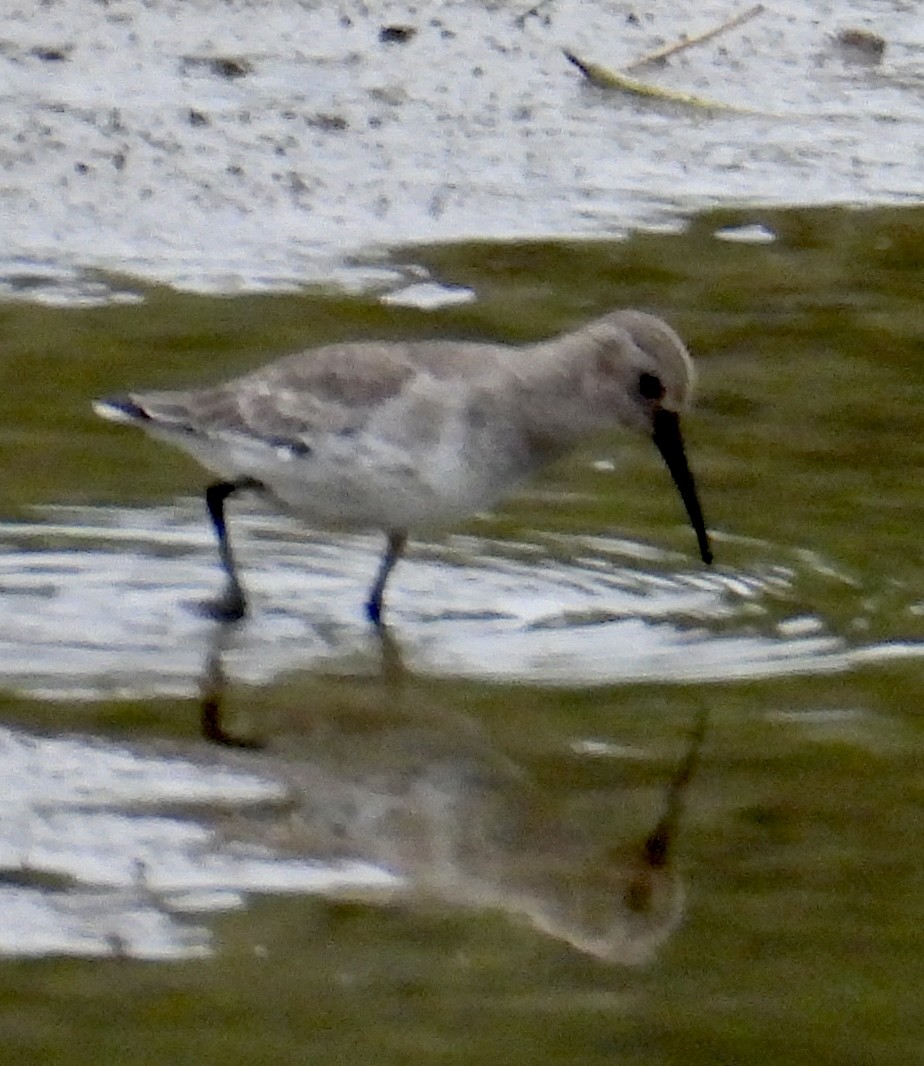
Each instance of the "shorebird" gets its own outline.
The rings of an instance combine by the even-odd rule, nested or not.
[[[225,502],[237,491],[253,490],[313,525],[330,529],[383,529],[388,541],[365,608],[372,623],[382,624],[385,586],[410,534],[440,530],[489,507],[544,466],[598,431],[617,426],[650,435],[663,457],[684,504],[704,562],[713,561],[708,535],[682,440],[679,415],[690,406],[694,381],[693,363],[681,339],[663,320],[639,310],[616,310],[572,332],[527,346],[447,341],[337,343],[289,355],[227,383],[192,391],[143,392],[95,402],[95,411],[107,419],[136,425],[189,453],[219,478],[206,489],[205,498],[227,583],[214,611],[230,621],[246,614],[246,597],[238,575],[225,517]]]

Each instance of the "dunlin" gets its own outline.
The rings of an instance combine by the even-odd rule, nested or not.
[[[315,526],[344,529],[382,529],[388,542],[366,606],[371,621],[381,623],[385,586],[410,534],[443,529],[493,504],[544,466],[598,431],[618,425],[651,436],[665,460],[684,503],[704,562],[713,560],[707,532],[681,437],[680,415],[691,403],[694,375],[691,359],[679,336],[661,319],[636,310],[618,310],[560,337],[523,347],[458,341],[337,343],[283,357],[245,376],[202,390],[136,393],[95,403],[96,412],[107,419],[135,424],[186,451],[219,477],[204,494],[227,580],[217,611],[224,618],[240,618],[247,609],[225,522],[225,502],[233,492],[252,489]]]

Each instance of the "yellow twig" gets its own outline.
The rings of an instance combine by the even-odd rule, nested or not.
[[[581,59],[565,49],[564,55],[593,84],[604,88],[616,90],[633,95],[658,101],[681,104],[701,109],[743,112],[744,109],[698,97],[690,94],[659,88],[631,78],[598,65]]]

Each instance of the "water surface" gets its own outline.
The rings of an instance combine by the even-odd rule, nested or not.
[[[0,899],[8,1044],[47,1062],[164,1061],[186,1053],[216,1064],[272,1049],[279,1061],[358,1059],[464,1062],[854,1062],[909,1063],[921,1048],[920,690],[924,641],[921,320],[921,210],[747,211],[704,214],[681,235],[639,235],[629,241],[421,246],[394,255],[478,296],[434,314],[353,297],[282,295],[216,300],[120,282],[137,300],[85,309],[4,304],[0,557],[3,817]],[[434,543],[417,543],[394,576],[392,640],[383,645],[364,624],[360,608],[381,547],[376,537],[318,535],[251,502],[232,513],[254,616],[225,633],[194,609],[220,585],[194,464],[140,434],[93,419],[89,399],[128,387],[211,380],[293,347],[338,337],[455,335],[521,340],[548,335],[618,304],[664,313],[690,341],[700,367],[700,401],[684,427],[718,558],[703,568],[668,477],[650,443],[606,436],[497,509]],[[755,243],[721,238],[747,225],[773,237]]]

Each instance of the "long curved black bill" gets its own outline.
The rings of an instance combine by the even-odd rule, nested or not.
[[[678,415],[674,412],[661,409],[655,413],[653,439],[666,463],[673,480],[679,491],[698,541],[699,548],[703,562],[709,564],[714,560],[693,476],[689,468],[685,452]]]

